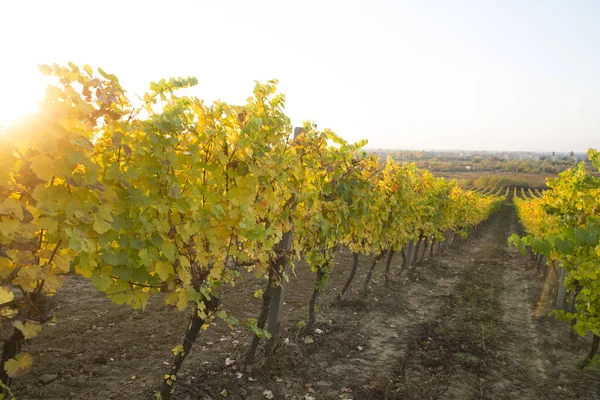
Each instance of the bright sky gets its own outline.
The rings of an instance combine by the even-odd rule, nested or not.
[[[118,76],[123,86],[132,94],[142,95],[150,82],[174,76],[196,76],[200,82],[193,95],[209,100],[219,99],[240,104],[250,95],[255,80],[280,79],[279,90],[286,94],[288,114],[296,126],[308,118],[352,141],[367,137],[370,148],[497,150],[584,151],[591,147],[600,148],[600,0],[495,1],[487,0],[296,1],[136,1],[132,0],[72,1],[21,1],[0,1],[0,121],[6,122],[35,109],[48,81],[37,71],[37,63],[86,63]]]

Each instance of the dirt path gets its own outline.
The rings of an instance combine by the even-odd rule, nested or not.
[[[372,259],[362,256],[356,280],[348,298],[340,303],[332,302],[349,274],[352,258],[347,250],[339,252],[333,273],[321,299],[315,334],[307,341],[299,337],[300,323],[305,317],[315,275],[301,262],[287,288],[282,325],[285,329],[281,346],[272,360],[259,359],[254,368],[238,365],[252,335],[242,326],[232,329],[218,321],[199,337],[184,365],[174,397],[181,400],[208,399],[292,399],[300,400],[349,399],[600,399],[600,369],[578,370],[575,366],[588,352],[589,338],[571,339],[567,326],[547,316],[552,304],[552,291],[545,286],[546,300],[539,299],[545,282],[536,271],[531,259],[507,247],[507,237],[520,229],[513,208],[508,204],[474,237],[427,260],[413,271],[411,280],[399,273],[399,256],[392,265],[392,285],[385,287],[382,264],[376,269],[370,291],[365,295],[359,292]],[[117,306],[96,293],[86,280],[73,277],[58,295],[57,323],[49,326],[24,349],[35,356],[35,368],[30,374],[15,383],[18,399],[152,399],[155,390],[171,359],[171,349],[179,344],[186,326],[187,315],[168,309],[160,297],[153,298],[144,312]],[[252,276],[232,288],[224,288],[223,297],[226,309],[242,319],[257,316],[260,301],[251,295],[265,284]],[[52,375],[51,383],[42,383],[44,375]]]
[[[421,321],[412,317],[403,328],[401,351],[391,376],[385,375],[374,388],[364,387],[355,398],[413,399],[599,399],[598,371],[581,371],[576,369],[576,361],[583,357],[589,344],[587,340],[570,338],[566,326],[546,316],[551,309],[535,310],[536,306],[541,307],[538,297],[542,290],[543,283],[529,258],[506,246],[508,236],[520,229],[512,207],[507,205],[490,222],[479,238],[464,244],[458,251],[450,252],[422,267],[423,280],[434,284],[439,292],[451,291],[442,303],[437,295],[424,299],[418,292],[423,283],[414,282],[407,294],[412,302],[427,301],[428,315]],[[456,273],[456,283],[442,274],[437,276],[423,270],[445,268]]]
[[[339,334],[328,333],[323,338],[323,349],[331,342],[353,343],[353,338],[360,338],[357,348],[349,348],[346,357],[333,357],[324,363],[322,354],[305,361],[304,365],[317,383],[316,398],[397,399],[517,399],[598,398],[597,372],[581,372],[575,368],[575,358],[585,355],[586,340],[572,341],[570,346],[565,346],[566,327],[545,316],[550,308],[541,313],[535,310],[542,283],[530,259],[507,247],[507,237],[520,229],[512,206],[507,205],[489,223],[479,236],[418,267],[416,281],[389,289],[378,286],[369,296],[328,311],[333,318],[342,316],[345,307],[372,305],[359,316],[360,323],[348,331],[339,330]],[[576,352],[558,367],[548,356],[549,346],[555,358]],[[325,366],[321,371],[312,365]],[[563,383],[556,383],[557,374]]]
[[[494,389],[500,391],[510,391],[511,396],[515,396],[519,398],[539,398],[547,379],[546,371],[549,367],[548,360],[543,357],[539,336],[541,332],[537,329],[533,319],[534,309],[528,300],[533,276],[520,269],[514,269],[514,264],[506,263],[503,277],[503,286],[504,290],[501,301],[502,314],[498,325],[499,333],[502,343],[497,354],[501,359],[506,360],[502,370],[495,371],[495,375],[499,380],[495,385]]]

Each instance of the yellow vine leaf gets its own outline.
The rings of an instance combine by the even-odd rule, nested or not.
[[[40,156],[33,158],[31,168],[38,178],[49,182],[56,173],[56,162],[50,158],[45,156]]]
[[[47,231],[50,233],[54,233],[57,231],[58,227],[58,222],[55,220],[51,218],[45,217],[40,217],[42,218],[38,218],[37,223],[39,228]]]
[[[33,364],[33,360],[32,356],[28,353],[18,353],[15,358],[10,359],[6,362],[4,367],[9,377],[14,378],[19,377],[27,373]]]
[[[24,216],[22,207],[21,203],[17,200],[12,198],[6,198],[0,206],[0,213],[7,214],[11,214],[16,217],[20,220],[23,220]]]
[[[180,312],[186,309],[188,305],[189,299],[189,295],[187,291],[182,291],[177,302],[177,308]]]
[[[167,262],[157,262],[155,266],[155,271],[163,281],[167,280],[169,277],[169,275],[174,273],[174,270],[172,264]]]
[[[111,227],[111,221],[107,220],[104,215],[98,214],[96,214],[94,219],[93,228],[97,233],[101,235],[107,232]]]
[[[169,292],[171,293],[167,293],[165,297],[165,303],[168,305],[173,306],[176,304],[179,299],[179,292]]]
[[[18,219],[14,219],[10,217],[4,216],[2,216],[0,220],[0,234],[6,236],[12,236],[14,233],[18,231],[20,223]]]
[[[12,284],[16,286],[21,286],[22,289],[28,292],[32,292],[36,289],[38,280],[39,280],[39,275],[41,271],[40,267],[36,265],[29,265],[29,266],[21,268],[18,273],[17,278],[13,279]]]
[[[223,267],[219,266],[216,266],[212,268],[209,273],[209,276],[214,279],[219,279],[221,276],[223,272]]]
[[[14,321],[13,326],[21,331],[26,339],[30,339],[36,336],[41,332],[42,328],[42,323],[35,321],[27,321],[24,323],[21,321]]]
[[[0,304],[4,304],[9,302],[13,300],[14,299],[14,295],[10,289],[6,287],[2,286],[1,288],[0,286]]]
[[[15,317],[18,313],[18,310],[14,308],[10,307],[2,307],[4,308],[0,308],[0,319],[11,319]]]
[[[59,251],[55,256],[53,260],[55,267],[61,272],[65,272],[63,273],[69,272],[71,266],[70,261],[71,263],[71,256],[68,252],[68,250],[64,250],[66,251]]]
[[[11,274],[15,267],[11,259],[4,257],[0,257],[0,278],[4,279],[6,278]]]

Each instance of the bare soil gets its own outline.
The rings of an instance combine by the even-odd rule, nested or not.
[[[425,260],[409,274],[399,275],[400,256],[392,264],[392,285],[384,286],[383,265],[376,268],[369,293],[360,293],[371,258],[361,257],[358,275],[347,298],[338,304],[333,300],[350,272],[352,257],[347,250],[340,251],[330,281],[321,296],[316,333],[307,340],[299,336],[301,322],[305,320],[315,275],[301,262],[287,288],[282,326],[284,330],[280,346],[272,360],[264,360],[259,352],[255,366],[241,365],[252,334],[243,326],[232,329],[219,320],[199,336],[178,377],[174,399],[268,399],[285,399],[600,399],[600,368],[593,366],[581,371],[576,364],[586,356],[592,339],[571,337],[568,326],[549,317],[555,292],[556,275],[549,267],[543,277],[530,258],[507,247],[507,236],[520,230],[513,207],[508,204],[473,237]],[[95,291],[86,279],[71,276],[57,298],[56,322],[44,328],[43,333],[23,348],[34,355],[35,365],[30,374],[15,381],[16,396],[20,399],[151,399],[172,358],[171,349],[181,343],[189,315],[168,309],[160,295],[152,299],[144,312],[115,305]],[[265,283],[249,275],[239,285],[223,289],[223,305],[240,319],[258,316],[260,301],[251,295]]]

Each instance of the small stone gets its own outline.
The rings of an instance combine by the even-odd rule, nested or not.
[[[320,380],[315,382],[315,386],[322,389],[325,388],[329,388],[333,386],[332,383],[324,380]]]
[[[53,382],[58,379],[58,375],[56,374],[43,374],[39,379],[42,384],[45,385],[49,384]]]
[[[93,359],[94,364],[105,365],[109,362],[108,361],[106,358],[102,357],[97,357]]]

